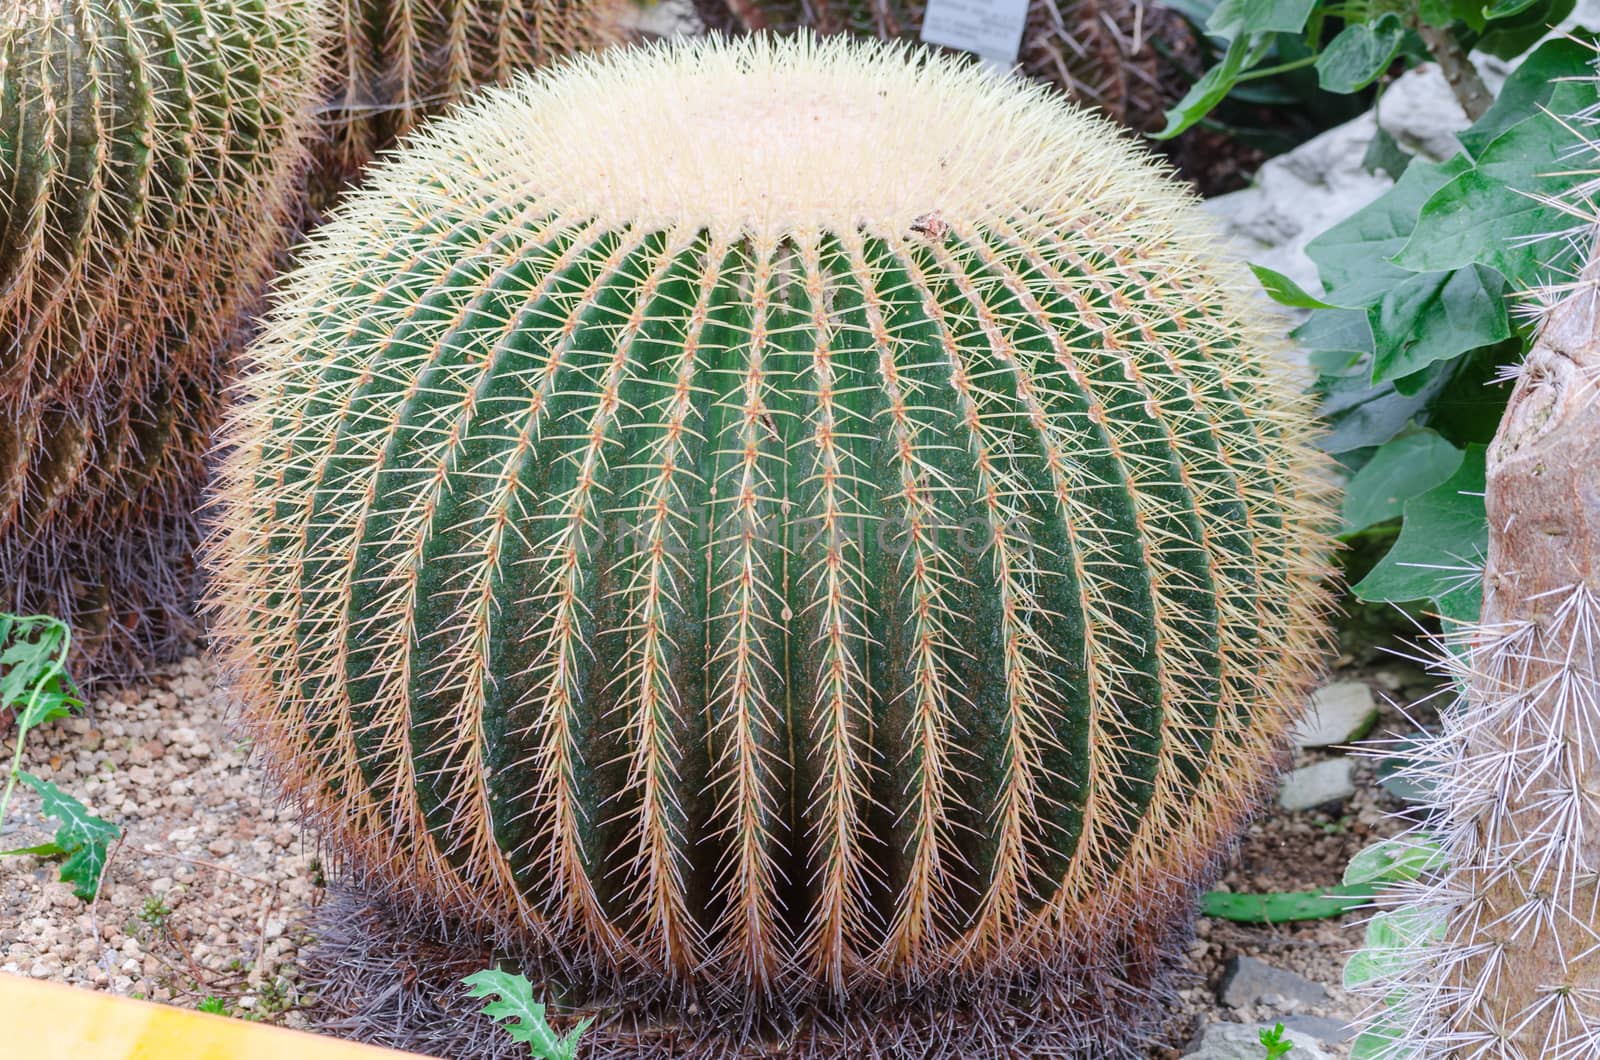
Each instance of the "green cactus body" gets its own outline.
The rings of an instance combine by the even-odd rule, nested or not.
[[[193,593],[194,517],[227,349],[285,237],[286,202],[305,152],[310,97],[317,82],[310,4],[301,0],[105,0],[101,2],[22,0],[0,10],[0,577],[6,609],[51,611],[73,619],[88,657],[84,677],[130,664],[190,627],[184,615]]]
[[[438,112],[474,87],[508,81],[515,72],[618,40],[626,0],[424,0],[339,0],[332,58],[339,92],[329,105],[329,139],[322,151],[321,180],[330,187],[314,189],[317,194],[330,193],[425,115]]]
[[[1306,412],[1277,356],[1281,337],[1192,204],[1107,124],[1033,89],[937,57],[803,38],[686,44],[581,62],[486,97],[421,133],[316,235],[253,351],[244,401],[231,419],[213,564],[214,623],[258,743],[337,848],[368,877],[434,910],[547,945],[629,983],[675,984],[722,1003],[781,1007],[893,990],[993,982],[1090,961],[1137,967],[1186,915],[1193,888],[1254,801],[1318,654],[1327,506]]]

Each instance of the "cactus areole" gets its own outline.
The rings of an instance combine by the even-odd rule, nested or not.
[[[569,962],[747,1007],[1055,976],[1122,976],[1152,952],[1256,797],[1318,652],[1327,506],[1306,412],[1279,364],[1276,328],[1191,201],[1106,123],[1021,82],[900,48],[804,38],[698,42],[611,53],[490,93],[412,140],[316,235],[253,351],[245,398],[231,421],[213,563],[213,616],[250,725],[271,761],[350,865],[429,909],[545,943]]]

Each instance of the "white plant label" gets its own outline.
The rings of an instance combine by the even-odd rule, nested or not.
[[[923,19],[921,38],[924,42],[971,52],[997,66],[1008,68],[1015,64],[1027,18],[1029,0],[928,0]]]

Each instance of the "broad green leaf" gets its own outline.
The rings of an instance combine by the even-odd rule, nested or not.
[[[1373,885],[1385,885],[1416,880],[1426,873],[1435,872],[1445,866],[1442,851],[1437,842],[1419,835],[1382,841],[1362,849],[1352,858],[1344,873],[1343,883],[1348,886]]]
[[[1415,1050],[1404,1041],[1404,1031],[1398,1024],[1387,1021],[1381,1021],[1359,1033],[1351,1045],[1350,1060],[1411,1060],[1416,1055]]]
[[[1559,37],[1542,44],[1526,57],[1507,78],[1488,111],[1468,129],[1458,134],[1458,139],[1469,154],[1476,157],[1500,135],[1547,104],[1558,85],[1565,79],[1589,76],[1596,53],[1587,40],[1574,37]]]
[[[1347,532],[1356,531],[1401,515],[1404,502],[1443,483],[1461,464],[1463,452],[1430,430],[1423,429],[1391,439],[1384,444],[1347,484],[1343,505],[1343,529]]]
[[[1477,619],[1481,603],[1481,567],[1487,547],[1488,535],[1484,504],[1485,448],[1475,444],[1467,448],[1460,465],[1447,481],[1405,502],[1402,532],[1386,556],[1352,590],[1359,599],[1370,602],[1402,602],[1432,600],[1442,616],[1465,623]]]
[[[1492,346],[1481,348],[1451,362],[1443,362],[1430,366],[1430,370],[1442,366],[1450,371],[1450,378],[1431,403],[1423,423],[1459,447],[1474,443],[1488,444],[1496,432],[1512,384],[1505,379],[1504,368],[1522,362],[1526,341],[1520,336],[1514,335],[1510,339]]]
[[[1370,384],[1364,369],[1337,379],[1324,378],[1318,385],[1325,393],[1318,415],[1333,428],[1319,442],[1319,447],[1330,453],[1342,453],[1380,445],[1390,440],[1432,409],[1437,398],[1451,384],[1457,366],[1450,362],[1435,362],[1423,371],[1422,385],[1412,393],[1402,393],[1393,382]]]
[[[1326,357],[1318,360],[1339,365],[1333,369],[1323,368],[1322,371],[1334,370],[1341,373],[1357,357],[1370,357],[1374,349],[1373,339],[1365,310],[1359,307],[1355,308],[1334,307],[1326,310],[1313,311],[1305,323],[1295,329],[1291,334],[1302,347],[1327,354],[1343,353],[1347,356],[1328,362]],[[1362,378],[1366,379],[1371,372],[1364,372]]]
[[[94,815],[77,799],[61,791],[56,785],[25,772],[19,772],[18,778],[40,795],[43,813],[59,821],[53,844],[67,857],[60,870],[60,879],[73,885],[74,893],[81,899],[88,900],[94,896],[107,857],[109,846],[121,832],[118,826]]]
[[[1318,266],[1328,302],[1347,307],[1364,307],[1381,299],[1400,280],[1413,273],[1388,261],[1405,246],[1423,206],[1435,192],[1472,167],[1469,159],[1458,156],[1443,164],[1416,162],[1408,166],[1394,187],[1343,221],[1311,240],[1305,251]]]
[[[1207,33],[1230,41],[1240,36],[1279,32],[1298,33],[1303,29],[1315,5],[1315,0],[1220,0],[1206,23]]]
[[[1347,25],[1326,47],[1315,62],[1321,87],[1327,91],[1344,94],[1356,92],[1370,84],[1386,71],[1398,52],[1404,39],[1405,28],[1396,14],[1390,11],[1374,22],[1357,22]]]
[[[0,857],[12,856],[58,857],[69,853],[53,841],[33,846],[0,851]]]
[[[1424,206],[1409,240],[1394,260],[1397,265],[1416,271],[1443,270],[1478,264],[1494,269],[1517,286],[1537,283],[1542,275],[1554,271],[1551,255],[1562,247],[1561,233],[1573,225],[1572,218],[1537,197],[1560,197],[1593,176],[1593,153],[1573,154],[1583,138],[1563,123],[1582,110],[1600,104],[1600,95],[1591,81],[1562,83],[1550,96],[1550,113],[1539,112],[1510,127],[1484,148],[1476,165],[1433,193]]]
[[[1342,984],[1346,990],[1356,989],[1386,977],[1390,972],[1390,966],[1383,956],[1371,953],[1364,949],[1355,951],[1348,959],[1343,970]]]
[[[1270,48],[1272,39],[1268,38],[1238,37],[1231,42],[1222,60],[1207,71],[1175,106],[1166,112],[1167,124],[1162,131],[1154,135],[1154,139],[1168,139],[1179,134],[1203,118],[1225,97],[1237,81],[1239,75],[1260,61]]]
[[[1506,61],[1521,55],[1549,35],[1551,28],[1561,23],[1572,14],[1576,6],[1576,0],[1538,0],[1534,4],[1512,15],[1502,16],[1489,21],[1474,44],[1474,50]]]
[[[1362,168],[1369,173],[1375,174],[1382,172],[1396,181],[1400,178],[1414,157],[1403,150],[1390,133],[1380,126],[1376,131],[1367,148],[1362,160]]]
[[[1433,362],[1454,358],[1468,351],[1507,339],[1512,332],[1505,299],[1505,282],[1496,272],[1476,265],[1452,271],[1409,274],[1368,308],[1369,323],[1374,337],[1373,382],[1379,382],[1413,375]]]
[[[1293,308],[1324,309],[1335,308],[1307,292],[1288,276],[1261,265],[1250,263],[1249,267],[1255,275],[1265,291],[1276,303]]]
[[[1365,929],[1365,947],[1370,950],[1387,951],[1410,954],[1418,947],[1443,937],[1443,919],[1438,908],[1422,906],[1403,906],[1378,912],[1367,921]]]
[[[1482,0],[1419,0],[1416,10],[1419,17],[1426,24],[1436,26],[1450,26],[1453,22],[1462,21],[1480,30],[1484,24]]]
[[[531,984],[525,976],[487,969],[463,978],[463,983],[471,988],[471,997],[479,999],[497,995],[502,999],[484,1005],[482,1012],[497,1021],[505,1021],[502,1025],[514,1040],[528,1044],[533,1056],[539,1060],[575,1060],[579,1038],[593,1020],[587,1018],[565,1037],[558,1037],[546,1020],[546,1006],[533,1000]]]

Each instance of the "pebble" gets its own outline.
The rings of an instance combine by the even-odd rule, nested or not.
[[[1337,758],[1319,762],[1292,770],[1282,779],[1277,803],[1281,809],[1291,812],[1306,810],[1347,799],[1355,793],[1352,762],[1347,758]]]
[[[92,920],[87,905],[56,879],[58,867],[48,860],[26,857],[0,859],[0,950],[7,972],[127,995],[137,994],[191,1008],[209,992],[236,1007],[294,973],[300,938],[289,928],[318,897],[310,878],[314,841],[303,837],[293,807],[280,807],[260,771],[249,764],[212,696],[210,671],[196,658],[152,677],[151,681],[97,697],[91,715],[40,728],[29,738],[22,766],[37,775],[58,778],[63,788],[124,829],[127,839],[112,860]],[[30,846],[50,839],[55,823],[39,816],[37,798],[24,793],[7,820],[6,846]],[[304,1027],[304,1014],[290,1010],[267,1018]],[[208,857],[230,871],[218,871],[181,858]]]
[[[1190,1051],[1183,1054],[1186,1060],[1260,1060],[1266,1054],[1260,1038],[1262,1032],[1272,1030],[1275,1024],[1272,1020],[1257,1024],[1227,1023],[1213,1023],[1206,1026],[1191,1046]],[[1286,1026],[1282,1039],[1293,1043],[1293,1048],[1287,1055],[1287,1060],[1330,1060],[1329,1054],[1322,1049],[1317,1039],[1310,1035],[1295,1031]]]
[[[1379,710],[1371,689],[1366,683],[1359,681],[1339,681],[1324,686],[1312,696],[1304,715],[1293,731],[1293,740],[1298,748],[1321,748],[1350,743],[1366,735],[1377,721]]]
[[[1323,1003],[1329,997],[1325,988],[1295,973],[1283,970],[1253,957],[1236,956],[1229,963],[1219,988],[1219,998],[1228,1006],[1237,1008],[1259,1003],[1282,1009],[1291,1000],[1307,1005]]]

